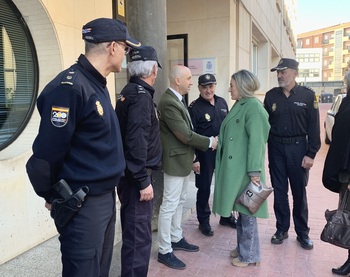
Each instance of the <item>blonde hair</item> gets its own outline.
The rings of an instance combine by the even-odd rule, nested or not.
[[[240,70],[232,75],[231,78],[235,81],[238,91],[242,98],[247,98],[254,97],[254,92],[260,88],[260,83],[256,75],[251,72],[247,70]]]

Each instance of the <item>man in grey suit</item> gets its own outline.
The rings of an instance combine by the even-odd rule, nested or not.
[[[164,175],[164,183],[163,200],[160,208],[158,226],[158,242],[159,246],[158,261],[171,268],[178,269],[185,269],[186,265],[173,254],[173,250],[182,250],[190,252],[198,252],[200,247],[190,244],[183,238],[181,224],[183,205],[186,199],[187,189],[190,175],[194,158],[194,148],[204,151],[209,148],[216,149],[217,143],[217,139],[213,137],[208,137],[200,135],[194,132],[190,117],[186,105],[183,100],[183,96],[188,93],[193,83],[191,72],[187,67],[181,65],[177,65],[171,68],[170,77],[170,86],[162,96],[159,102],[158,108],[160,115],[159,121],[160,125],[160,134],[163,151],[162,159]]]

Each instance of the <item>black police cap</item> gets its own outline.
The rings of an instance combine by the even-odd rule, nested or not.
[[[270,71],[273,72],[277,70],[284,70],[288,68],[296,70],[298,70],[299,63],[296,60],[288,58],[282,58],[279,62],[277,66],[271,69]]]
[[[125,41],[127,45],[133,48],[137,48],[141,46],[141,43],[130,36],[127,29],[126,25],[122,22],[118,20],[109,18],[99,18],[94,20],[93,20],[83,26],[82,31],[82,38],[86,41],[93,43],[99,43],[115,41]]]
[[[161,68],[162,68],[158,60],[157,54],[155,49],[153,47],[149,46],[142,46],[136,49],[132,49],[129,54],[129,55],[131,62],[136,61],[155,61],[158,63],[158,67]]]
[[[212,74],[206,74],[199,76],[198,81],[198,85],[205,86],[210,84],[214,84],[215,83],[216,85],[216,79],[214,75]]]

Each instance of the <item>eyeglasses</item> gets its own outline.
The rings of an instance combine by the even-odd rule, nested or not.
[[[123,46],[124,48],[125,55],[129,54],[129,53],[131,49],[132,48],[128,46],[124,43],[120,42],[115,42],[118,44]]]

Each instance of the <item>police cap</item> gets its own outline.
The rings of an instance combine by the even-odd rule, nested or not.
[[[273,72],[277,70],[284,70],[288,68],[296,70],[298,70],[299,63],[296,60],[288,58],[282,58],[279,62],[277,66],[271,69],[270,71]]]
[[[216,79],[214,75],[212,74],[206,74],[199,76],[198,81],[198,85],[205,86],[211,84],[216,84]]]
[[[129,55],[131,62],[136,61],[155,61],[158,63],[158,67],[161,68],[162,68],[158,60],[157,54],[155,49],[153,47],[149,46],[142,46],[136,49],[132,49],[129,54]]]
[[[99,43],[115,41],[125,41],[127,45],[133,48],[137,48],[141,46],[140,42],[134,39],[129,35],[126,25],[122,22],[118,20],[109,18],[99,18],[89,22],[82,27],[82,38],[86,41],[93,43]]]

